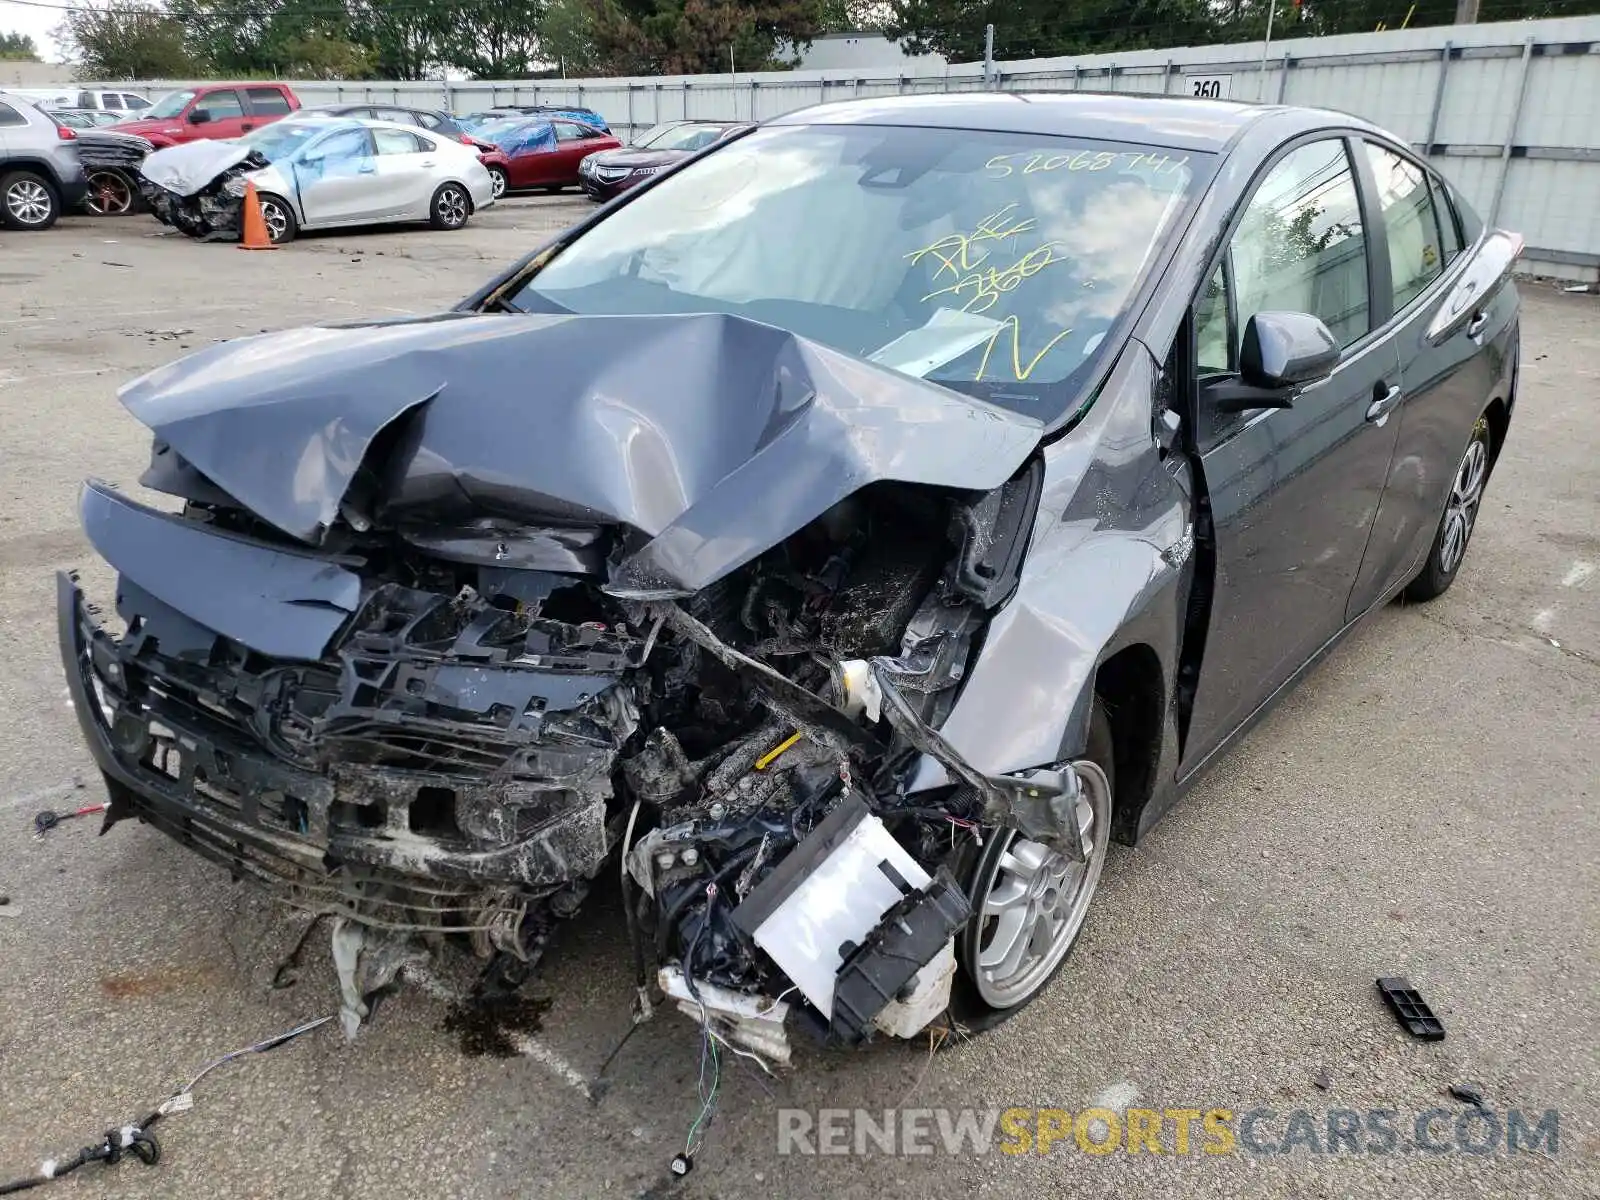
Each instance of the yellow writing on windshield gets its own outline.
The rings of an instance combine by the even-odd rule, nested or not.
[[[986,346],[974,380],[981,381],[987,371],[991,355],[998,341],[1009,331],[1011,343],[1011,356],[1014,378],[1018,381],[1026,381],[1043,358],[1063,339],[1071,333],[1072,329],[1064,329],[1048,341],[1043,348],[1024,365],[1021,359],[1021,342],[1020,321],[1013,315],[1004,319],[991,336]]]
[[[935,279],[947,271],[953,274],[971,270],[987,259],[988,250],[980,250],[974,259],[974,252],[982,243],[1014,237],[1032,230],[1036,224],[1035,219],[1016,220],[1013,214],[1018,205],[1013,203],[982,218],[971,233],[954,233],[946,235],[936,241],[905,256],[914,266],[930,255],[936,260]]]
[[[1056,254],[1057,242],[1047,242],[1029,251],[1005,266],[991,266],[971,271],[946,287],[935,290],[922,298],[925,303],[943,294],[966,298],[961,311],[980,314],[993,307],[1005,293],[1012,291],[1024,281],[1053,263],[1066,261],[1068,256]]]

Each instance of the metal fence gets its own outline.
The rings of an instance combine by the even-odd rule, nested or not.
[[[368,101],[447,108],[460,114],[510,103],[576,105],[598,110],[622,136],[676,118],[762,120],[820,102],[866,97],[977,90],[1073,90],[1205,96],[1328,107],[1364,116],[1405,138],[1455,182],[1487,220],[1520,231],[1529,243],[1523,266],[1531,272],[1586,282],[1600,280],[1600,16],[1433,28],[1273,42],[1265,55],[1257,43],[997,63],[923,67],[911,60],[891,74],[872,75],[860,69],[646,78],[607,78],[533,82],[295,82],[304,105]],[[181,85],[170,83],[137,85],[150,95]]]

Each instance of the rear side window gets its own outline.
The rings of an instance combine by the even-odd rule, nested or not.
[[[378,155],[410,154],[419,152],[430,147],[425,146],[420,138],[404,130],[392,129],[374,129],[372,132]]]
[[[1424,167],[1367,141],[1364,146],[1377,186],[1379,205],[1387,236],[1394,311],[1404,309],[1442,273],[1444,263],[1439,228]]]
[[[209,112],[211,119],[215,121],[243,117],[243,111],[238,94],[232,90],[222,90],[204,94],[195,101],[194,110],[204,109]]]
[[[286,98],[278,88],[247,88],[247,94],[252,112],[257,115],[272,116],[287,115],[291,110]]]
[[[579,126],[558,121],[553,123],[557,141],[570,141],[581,140],[588,136],[587,132]]]
[[[1249,317],[1261,311],[1307,312],[1320,318],[1343,347],[1362,337],[1370,327],[1365,236],[1353,173],[1342,138],[1315,141],[1292,151],[1271,170],[1249,202],[1230,244],[1237,324],[1232,337],[1239,338]]]
[[[122,99],[119,94],[111,93],[106,93],[102,95],[102,108],[109,110],[121,110],[123,107]]]
[[[26,119],[15,107],[0,101],[0,126],[16,126],[29,124]]]
[[[125,105],[128,110],[139,110],[150,107],[150,102],[143,97],[132,94],[124,94],[123,98]]]
[[[441,118],[435,114],[423,111],[413,113],[414,122],[429,130],[435,130],[439,128],[442,122]]]

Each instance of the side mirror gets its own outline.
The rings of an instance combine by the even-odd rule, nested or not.
[[[190,112],[188,119],[189,123],[197,125],[208,123],[212,120],[212,116],[208,109],[204,108],[199,108]]]
[[[1254,314],[1247,322],[1242,339],[1238,380],[1221,380],[1207,391],[1214,410],[1228,414],[1262,408],[1290,408],[1294,391],[1328,378],[1342,356],[1340,345],[1322,321],[1309,313],[1270,311]]]

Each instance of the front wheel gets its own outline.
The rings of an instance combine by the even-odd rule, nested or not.
[[[111,170],[95,170],[88,175],[89,192],[83,204],[89,213],[96,215],[125,215],[133,209],[135,193],[127,177],[119,172]]]
[[[454,230],[463,227],[467,222],[471,212],[471,198],[460,184],[446,183],[436,190],[430,205],[430,222],[433,228],[443,230]]]
[[[1416,602],[1424,602],[1442,595],[1452,584],[1464,558],[1470,537],[1474,529],[1489,471],[1491,451],[1491,434],[1487,418],[1480,415],[1473,428],[1470,440],[1456,471],[1435,538],[1422,571],[1404,590],[1405,599]]]
[[[14,171],[0,177],[0,226],[15,230],[39,231],[50,228],[59,217],[60,205],[56,191],[46,179],[32,171]]]
[[[278,196],[268,193],[260,193],[257,198],[269,241],[275,245],[287,243],[293,240],[297,232],[297,223],[293,211],[288,203]]]
[[[496,201],[504,197],[508,187],[508,180],[505,172],[500,167],[491,167],[487,169],[491,179],[492,189],[492,196]]]
[[[986,844],[968,859],[967,887],[973,915],[956,941],[958,970],[949,1011],[957,1027],[977,1033],[1004,1022],[1037,997],[1063,966],[1081,931],[1102,872],[1109,845],[1114,791],[1114,759],[1109,721],[1100,700],[1095,700],[1086,757],[1071,764],[1083,785],[1076,812],[1080,831],[1090,846],[1087,861],[1080,864],[1061,851],[1011,830],[986,830]]]

